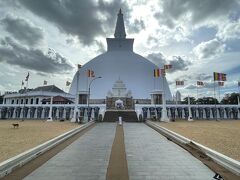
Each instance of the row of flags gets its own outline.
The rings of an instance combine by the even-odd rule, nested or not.
[[[165,64],[163,69],[156,68],[158,69],[154,69],[154,77],[159,77],[167,75],[166,74],[166,70],[168,70],[172,68],[172,65],[170,64],[166,65]]]
[[[227,79],[227,75],[224,73],[213,72],[213,75],[214,81],[218,81],[218,86],[224,86],[224,81],[228,80]],[[164,69],[154,69],[154,77],[158,77],[165,76],[166,74],[166,70],[168,70],[172,68],[172,65],[170,64],[166,65],[164,65]],[[89,69],[87,71],[87,77],[95,77],[95,74],[93,70]],[[184,86],[184,81],[177,80],[176,82],[176,86]],[[204,86],[204,82],[202,81],[197,81],[197,86]],[[30,75],[29,71],[25,79],[25,81],[28,82]],[[71,84],[71,82],[70,81],[66,81],[66,86],[70,86]],[[43,82],[43,85],[47,85],[48,83],[45,79]],[[82,67],[79,63],[78,66],[77,64],[78,70]],[[24,82],[23,79],[21,85],[24,86]],[[238,85],[240,88],[240,81],[238,81]]]
[[[166,74],[165,69],[154,69],[154,77],[156,77],[165,76]]]
[[[89,69],[87,71],[87,77],[95,77],[95,74],[93,70]],[[66,86],[70,86],[71,84],[71,82],[70,81],[66,81]],[[49,83],[45,80],[44,79],[43,85],[47,85]],[[82,67],[79,63],[77,66],[78,70]]]
[[[184,81],[176,81],[176,86],[184,86]],[[204,82],[202,81],[197,81],[197,86],[204,86]],[[224,82],[223,81],[219,81],[218,84],[220,86],[224,86]],[[240,86],[240,82],[238,82],[238,86]]]

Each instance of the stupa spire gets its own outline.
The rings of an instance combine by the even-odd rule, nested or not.
[[[123,15],[121,10],[120,8],[118,15],[116,26],[114,36],[116,38],[124,38],[124,39],[126,38],[126,34],[125,29]]]

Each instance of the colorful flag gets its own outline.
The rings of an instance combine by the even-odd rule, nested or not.
[[[78,69],[78,71],[81,67],[81,65],[80,64],[77,65]]]
[[[43,85],[47,85],[47,81],[45,80],[44,79]]]
[[[159,69],[154,69],[154,77],[159,77],[160,75]]]
[[[176,86],[183,86],[184,85],[184,81],[176,81]]]
[[[200,86],[204,86],[204,83],[201,81],[197,81],[197,85]]]
[[[66,86],[69,86],[71,83],[72,82],[66,81]]]
[[[172,67],[172,65],[170,64],[166,65],[164,65],[164,69],[166,70],[167,69],[171,69]]]
[[[218,86],[224,86],[224,82],[219,81],[218,84]]]
[[[30,75],[28,71],[27,77],[26,75],[25,81],[28,81]]]
[[[214,81],[226,81],[226,74],[222,73],[219,73],[215,72],[213,73],[214,79]]]
[[[94,71],[89,69],[88,68],[87,75],[89,77],[95,77]]]
[[[165,76],[166,72],[165,74],[165,69],[154,69],[154,77],[156,77]]]

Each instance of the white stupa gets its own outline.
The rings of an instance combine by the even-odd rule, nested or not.
[[[155,68],[162,68],[157,66],[145,58],[133,52],[133,47],[134,39],[126,38],[125,28],[124,24],[123,15],[120,8],[117,20],[114,38],[107,38],[107,52],[104,53],[96,57],[81,67],[81,69],[76,73],[72,82],[71,87],[69,93],[75,95],[78,90],[78,94],[87,94],[88,90],[88,85],[92,78],[88,78],[87,73],[88,69],[93,70],[96,77],[100,76],[103,78],[95,80],[91,85],[91,93],[90,99],[105,99],[108,95],[109,91],[120,77],[126,86],[131,92],[133,99],[151,99],[151,94],[162,92],[164,87],[166,100],[172,100],[172,96],[166,79],[162,77],[154,78],[153,73]]]

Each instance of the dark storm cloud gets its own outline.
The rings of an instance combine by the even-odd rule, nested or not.
[[[92,0],[84,1],[86,0],[56,0],[52,1],[46,0],[37,1],[27,0],[19,0],[22,5],[23,5],[35,14],[43,18],[52,23],[62,32],[69,34],[78,36],[79,40],[86,45],[90,45],[97,36],[105,34],[105,30],[108,29],[108,26],[114,27],[117,11],[122,7],[127,9],[127,5],[121,1],[116,0],[111,2],[105,2],[102,0],[96,2]]]
[[[177,21],[184,17],[188,16],[193,24],[195,24],[214,18],[216,18],[224,16],[228,16],[233,10],[237,10],[238,7],[239,9],[239,4],[238,0],[200,0],[202,1],[196,0],[169,0],[165,1],[161,1],[162,7],[162,11],[155,14],[156,19],[158,20],[161,25],[166,25],[171,28],[172,28],[176,25]]]
[[[46,73],[64,73],[69,71],[73,69],[72,65],[70,64],[68,60],[57,53],[54,50],[50,49],[48,50],[48,54],[44,54],[42,51],[34,49],[28,49],[15,42],[11,38],[7,37],[6,38],[1,40],[0,45],[0,62],[3,62],[14,65],[17,65],[24,68],[41,72]]]
[[[183,59],[182,57],[178,56],[174,56],[170,59],[166,59],[161,53],[152,53],[147,56],[147,59],[151,60],[153,63],[160,67],[160,68],[164,66],[164,64],[170,64],[174,67],[171,69],[167,71],[170,73],[178,71],[184,71],[188,70],[188,66],[191,65],[191,62],[188,61]]]
[[[1,19],[1,23],[7,32],[11,34],[14,38],[25,44],[29,46],[36,46],[41,44],[43,39],[44,39],[44,33],[42,29],[33,25],[33,24],[26,20],[21,18],[15,17],[11,15],[7,15],[5,18]]]

